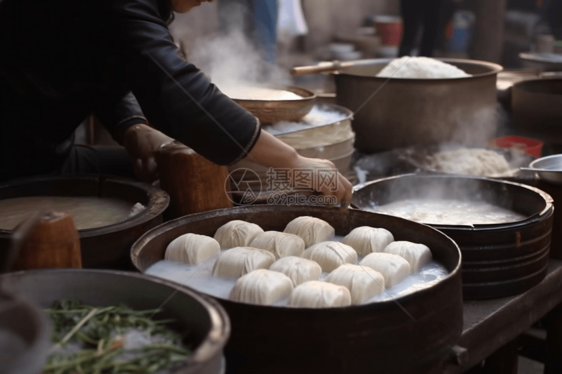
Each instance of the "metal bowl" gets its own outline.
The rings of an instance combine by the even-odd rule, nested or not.
[[[541,179],[547,182],[558,185],[562,185],[562,153],[557,155],[553,155],[540,158],[532,162],[529,166],[531,168],[547,170],[553,170],[551,171],[537,171],[537,173]]]
[[[562,58],[559,54],[549,53],[526,52],[519,54],[519,58],[524,62],[524,66],[532,68],[536,68],[541,70],[550,71],[558,71],[562,70]]]
[[[291,87],[271,87],[274,88],[289,91],[303,97],[299,100],[250,100],[232,99],[238,104],[253,114],[259,119],[261,123],[270,123],[282,121],[298,121],[308,114],[313,107],[317,95],[312,92],[302,88],[289,86]]]
[[[558,78],[550,79],[536,79],[524,81],[514,84],[512,88],[511,103],[513,122],[514,128],[518,135],[536,139],[542,141],[547,145],[553,145],[562,143],[562,130],[560,124],[560,119],[562,115],[562,79]]]
[[[77,269],[51,269],[16,272],[0,276],[0,282],[8,291],[32,302],[43,308],[51,307],[54,301],[69,298],[80,300],[86,304],[104,306],[123,303],[132,308],[140,310],[162,308],[161,318],[174,320],[172,327],[179,331],[189,332],[189,343],[192,347],[192,355],[176,369],[170,372],[176,374],[224,374],[223,348],[230,334],[230,323],[224,309],[215,301],[173,283],[157,278],[131,272]],[[20,324],[30,322],[23,320]]]

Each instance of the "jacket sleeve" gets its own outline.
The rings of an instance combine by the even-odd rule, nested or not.
[[[140,123],[149,124],[143,113],[134,95],[130,91],[127,94],[119,98],[104,97],[104,101],[100,102],[95,106],[94,113],[97,118],[101,123],[110,133],[115,141],[121,144],[124,132],[130,127]]]
[[[247,155],[259,137],[261,129],[257,118],[224,95],[209,80],[203,73],[181,56],[163,19],[159,12],[158,0],[105,0],[111,19],[110,25],[120,58],[123,63],[123,74],[151,125],[187,145],[206,158],[218,164],[227,165],[236,162]]]

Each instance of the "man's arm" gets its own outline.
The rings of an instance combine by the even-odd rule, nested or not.
[[[231,164],[246,156],[258,139],[261,129],[255,117],[223,94],[193,65],[184,60],[173,41],[166,24],[159,13],[157,0],[104,0],[111,20],[109,30],[111,38],[115,43],[114,50],[118,52],[123,63],[121,76],[125,79],[141,106],[151,125],[195,150],[199,154],[218,164],[226,165]]]
[[[109,132],[112,136],[114,140],[123,146],[123,135],[129,127],[139,124],[149,124],[143,113],[136,99],[133,94],[130,92],[121,97],[106,97],[100,102],[96,106],[94,110],[94,114],[100,122]]]

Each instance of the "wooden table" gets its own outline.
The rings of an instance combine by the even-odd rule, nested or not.
[[[541,283],[525,293],[515,296],[496,299],[464,302],[464,319],[463,332],[458,345],[467,350],[468,354],[459,366],[447,365],[436,372],[454,374],[466,372],[486,358],[488,364],[493,366],[491,373],[503,374],[507,373],[511,374],[516,372],[517,347],[516,338],[531,327],[536,322],[554,309],[558,304],[562,303],[562,260],[550,259],[547,276]],[[562,312],[558,312],[548,317],[558,322],[551,324],[560,326],[562,321]],[[556,331],[549,331],[549,335],[558,336],[562,333],[561,328]],[[562,356],[562,352],[558,352],[558,356]]]

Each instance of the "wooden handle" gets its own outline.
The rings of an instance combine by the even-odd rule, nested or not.
[[[368,65],[373,63],[369,60],[358,60],[341,62],[336,60],[331,62],[323,62],[317,65],[311,66],[307,66],[295,67],[291,69],[291,74],[295,76],[299,76],[303,75],[334,71],[333,72],[339,71],[355,66]]]
[[[25,240],[21,247],[14,263],[14,270],[24,270],[48,268],[81,268],[82,266],[79,234],[75,227],[74,222],[71,215],[67,213],[55,212],[48,212],[43,214],[36,226]]]
[[[317,65],[313,66],[309,66],[295,67],[291,69],[291,74],[294,76],[300,76],[304,75],[322,73],[322,72],[337,71],[339,67],[334,63],[327,63],[325,64]]]
[[[190,214],[216,209],[232,207],[233,205],[231,198],[225,187],[229,173],[227,167],[212,163],[181,143],[175,142],[165,146],[155,154],[160,178],[160,185],[170,196],[171,201],[169,211],[170,218],[175,218]]]

